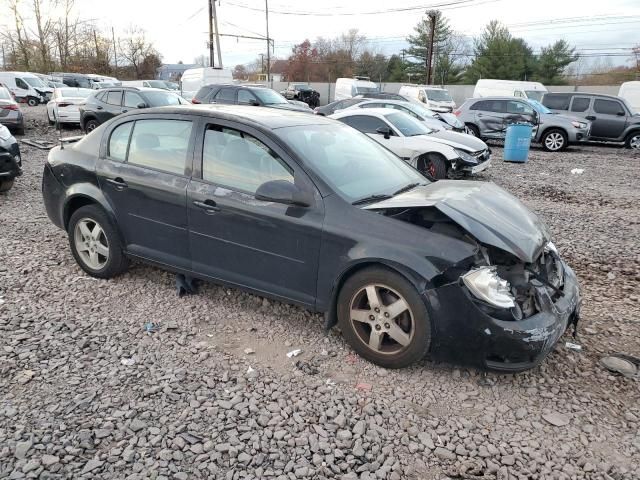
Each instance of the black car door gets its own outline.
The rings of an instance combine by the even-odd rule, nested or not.
[[[189,234],[193,271],[260,292],[266,292],[284,299],[309,306],[315,303],[319,252],[324,212],[323,201],[316,188],[299,166],[275,143],[259,131],[233,122],[216,121],[203,124],[197,144],[194,174],[188,189]],[[293,183],[306,192],[314,199],[311,206],[303,207],[258,200],[254,197],[258,186],[269,180],[285,180]]]
[[[122,113],[122,89],[117,89],[115,90],[108,90],[102,98],[102,102],[98,105],[96,114],[100,123],[102,123]]]
[[[591,137],[613,140],[620,139],[625,129],[627,122],[627,113],[621,102],[613,99],[595,98],[593,102],[592,111],[586,118],[592,122],[591,133]]]
[[[115,213],[118,225],[128,252],[163,264],[190,269],[189,244],[187,230],[186,189],[191,171],[191,160],[193,156],[193,124],[190,117],[181,115],[154,115],[117,124],[108,133],[101,149],[101,156],[96,169],[102,191]]]

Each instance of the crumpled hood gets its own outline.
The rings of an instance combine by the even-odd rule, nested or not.
[[[461,148],[466,151],[472,152],[476,152],[484,150],[488,148],[485,142],[480,139],[470,135],[457,132],[443,130],[431,134],[432,137],[435,137],[444,142],[456,148]],[[463,147],[458,147],[457,145],[461,145]]]
[[[273,108],[285,110],[300,111],[306,112],[310,113],[312,111],[307,107],[309,106],[302,107],[298,105],[291,103],[281,103],[283,104],[279,104],[265,105],[269,108]]]
[[[532,263],[549,240],[550,236],[546,227],[532,212],[515,197],[493,183],[455,180],[442,180],[364,207],[370,210],[378,210],[392,208],[406,208],[435,207],[483,244],[490,245],[508,252],[525,262]]]
[[[459,120],[457,116],[452,113],[442,112],[436,114],[436,117],[439,117],[445,122],[451,126],[457,128],[463,128],[464,124]]]

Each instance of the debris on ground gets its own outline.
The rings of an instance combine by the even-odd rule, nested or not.
[[[557,426],[567,426],[570,422],[570,418],[567,416],[558,412],[549,412],[551,413],[546,413],[542,415],[543,419],[552,425]]]
[[[317,366],[312,363],[312,361],[306,361],[298,360],[295,364],[296,368],[308,375],[315,375],[319,373],[319,370]]]
[[[160,329],[160,323],[148,322],[146,322],[143,327],[144,331],[149,334],[156,332]]]
[[[566,342],[565,345],[565,347],[571,350],[577,351],[581,351],[582,350],[582,346],[578,344],[570,342]]]
[[[584,169],[579,168],[575,168],[571,170],[571,174],[577,174],[579,175],[583,173],[584,171]]]
[[[125,366],[133,366],[136,362],[135,358],[134,357],[126,358],[128,357],[125,357],[121,358],[121,364]]]
[[[196,294],[198,293],[198,279],[193,277],[180,274],[176,274],[176,283],[177,293],[179,297]]]
[[[372,385],[368,383],[360,382],[356,384],[355,389],[361,391],[371,391],[372,387]]]
[[[620,374],[626,377],[632,377],[636,375],[638,369],[637,365],[640,364],[640,359],[635,359],[629,356],[621,354],[618,354],[604,357],[600,360],[600,364],[609,371]]]
[[[286,355],[288,358],[292,358],[298,356],[303,351],[300,349],[296,349],[287,353]]]
[[[59,143],[46,140],[23,139],[22,138],[21,143],[37,148],[41,150],[50,150],[59,144]]]
[[[254,354],[255,352],[255,350],[251,348],[246,348],[245,347],[244,352],[247,355]]]

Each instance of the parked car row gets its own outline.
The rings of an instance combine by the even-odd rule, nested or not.
[[[12,93],[0,82],[0,125],[8,128],[21,135],[24,134],[24,117],[20,108],[20,107]]]
[[[0,193],[6,192],[12,188],[14,183],[14,179],[22,174],[22,162],[18,143],[9,130],[4,125],[0,124]]]
[[[520,201],[492,183],[442,180],[434,183],[414,168],[416,154],[432,136],[423,122],[395,108],[352,109],[335,114],[336,119],[248,102],[244,105],[181,105],[130,110],[95,128],[78,143],[53,148],[44,167],[42,187],[45,207],[51,222],[67,232],[72,255],[87,275],[108,279],[125,272],[132,258],[192,277],[232,286],[324,313],[328,329],[338,323],[345,338],[359,355],[383,367],[396,368],[408,366],[429,354],[432,359],[512,372],[539,365],[571,323],[578,322],[581,300],[577,277],[554,248],[548,229]],[[113,105],[121,112],[131,91],[141,99],[160,90],[122,88],[103,91],[89,97],[95,107]],[[464,169],[474,162],[464,145],[449,142],[453,151],[461,151],[451,164]],[[267,88],[250,87],[226,91],[235,104],[242,92],[270,97]]]

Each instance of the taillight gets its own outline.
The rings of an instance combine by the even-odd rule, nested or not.
[[[459,109],[457,109],[453,111],[453,113],[456,117],[460,115],[461,114],[461,110]]]
[[[194,98],[191,101],[192,104],[201,104],[201,103],[198,99]]]
[[[19,106],[16,104],[8,104],[6,105],[0,105],[0,108],[6,110],[10,110],[17,111],[19,110]]]

